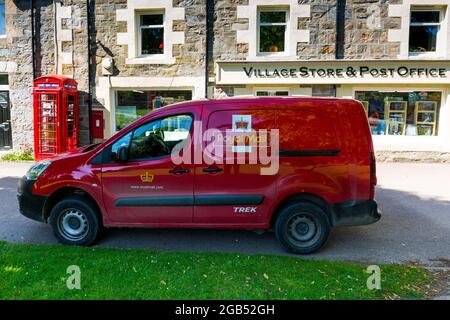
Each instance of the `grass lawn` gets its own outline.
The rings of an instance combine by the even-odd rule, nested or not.
[[[359,299],[424,298],[422,288],[433,281],[432,277],[422,268],[407,266],[381,265],[381,290],[368,290],[366,286],[367,276],[366,265],[339,262],[306,260],[296,257],[218,253],[176,252],[118,249],[71,247],[54,245],[14,244],[0,242],[0,299]],[[69,290],[66,285],[67,269],[71,265],[78,265],[81,271],[81,289]]]

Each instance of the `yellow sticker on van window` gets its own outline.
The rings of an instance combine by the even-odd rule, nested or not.
[[[232,132],[243,133],[244,133],[243,135],[238,136],[234,137],[239,141],[237,141],[238,143],[241,138],[243,140],[240,142],[245,142],[245,132],[246,134],[248,132],[252,132],[252,116],[250,115],[237,115],[233,114],[232,117]],[[243,145],[242,144],[237,146],[232,145],[232,152],[237,153],[247,153],[251,152],[251,146]]]

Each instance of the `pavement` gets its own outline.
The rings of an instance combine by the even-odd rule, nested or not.
[[[324,248],[317,253],[303,258],[325,259],[379,263],[404,263],[414,261],[436,268],[450,268],[450,165],[437,164],[389,163],[380,163],[377,168],[379,184],[375,195],[383,213],[382,219],[374,225],[354,227],[342,227],[333,229],[329,240]],[[106,247],[143,248],[180,251],[234,252],[287,255],[275,240],[274,234],[269,232],[261,234],[244,230],[197,230],[175,229],[124,229],[109,229],[98,242],[98,246]],[[49,225],[30,220],[20,215],[16,198],[16,190],[17,178],[25,173],[31,163],[16,163],[0,162],[0,239],[12,242],[56,243]]]

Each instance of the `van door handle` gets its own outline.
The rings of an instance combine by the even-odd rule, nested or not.
[[[175,168],[171,170],[169,170],[169,174],[170,173],[178,175],[176,174],[182,174],[189,173],[189,170],[187,169],[179,168]]]
[[[203,167],[203,172],[208,173],[215,173],[223,171],[223,169],[218,167],[205,167],[204,169]]]

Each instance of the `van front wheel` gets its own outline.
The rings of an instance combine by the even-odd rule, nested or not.
[[[55,236],[60,243],[71,245],[77,245],[88,246],[94,243],[98,236],[101,227],[101,223],[95,207],[89,200],[79,196],[71,196],[64,199],[57,203],[51,211],[49,219],[49,222],[53,229]]]
[[[307,202],[298,202],[289,205],[282,209],[275,223],[275,233],[278,240],[288,251],[299,254],[310,254],[320,249],[328,239],[330,230],[330,224],[326,213],[317,205]]]

